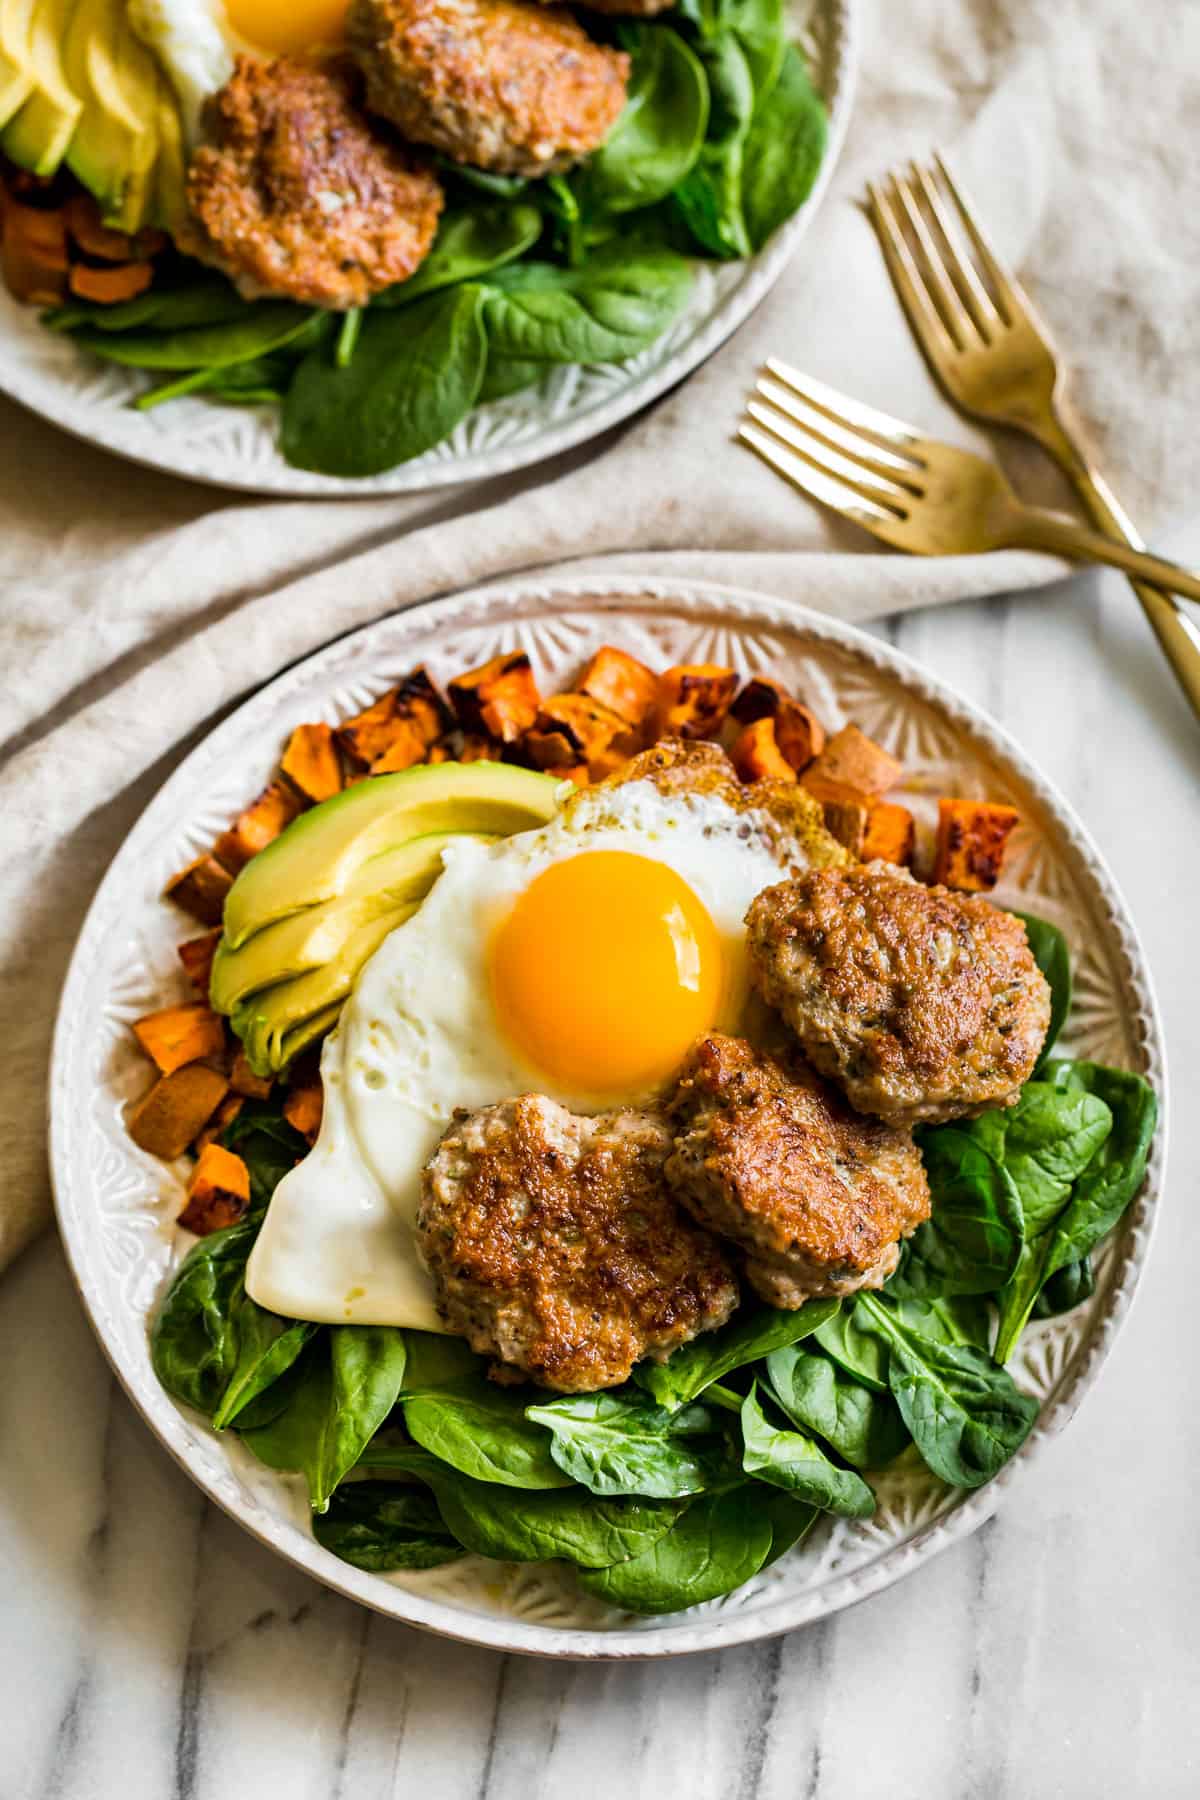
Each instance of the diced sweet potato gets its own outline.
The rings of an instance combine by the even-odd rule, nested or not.
[[[777,742],[773,717],[764,716],[747,725],[733,745],[730,755],[740,779],[745,782],[767,779],[796,780],[796,772],[784,756]]]
[[[595,756],[589,766],[589,777],[592,782],[601,782],[621,769],[630,759],[630,753],[624,748],[614,745],[605,751]]]
[[[614,745],[628,755],[637,748],[639,739],[622,716],[584,694],[569,693],[548,699],[540,709],[534,724],[522,739],[521,749],[536,769],[552,770],[581,763],[589,768]]]
[[[860,854],[863,861],[881,860],[903,867],[911,866],[915,845],[915,824],[912,812],[897,803],[878,802],[870,809]]]
[[[554,765],[542,771],[560,780],[569,780],[581,787],[587,787],[591,781],[587,763],[575,763]]]
[[[983,892],[994,887],[999,877],[1008,838],[1019,821],[1018,811],[1006,805],[953,798],[940,798],[933,878],[934,882],[964,891]]]
[[[712,665],[677,665],[667,670],[659,677],[653,723],[656,737],[673,736],[689,739],[715,738],[723,725],[738,685],[738,678],[734,670]]]
[[[458,760],[465,764],[479,760],[500,760],[502,755],[501,746],[494,740],[482,735],[468,733],[464,735],[458,753]]]
[[[259,1077],[251,1068],[244,1051],[239,1048],[230,1072],[230,1086],[234,1093],[245,1098],[264,1099],[269,1096],[273,1083],[270,1077]]]
[[[293,788],[285,782],[277,780],[270,783],[250,806],[244,810],[214,845],[214,854],[219,862],[235,874],[259,852],[276,839],[302,809],[302,802]]]
[[[741,689],[730,710],[733,717],[745,726],[764,718],[773,720],[775,741],[789,766],[797,772],[803,771],[824,749],[826,741],[824,728],[809,709],[791,696],[777,681],[765,676],[755,676]]]
[[[833,781],[816,774],[816,764],[800,777],[800,784],[822,803],[826,829],[856,857],[861,856],[869,816],[873,803],[871,797],[844,783]]]
[[[810,768],[810,772],[824,780],[837,782],[877,800],[899,781],[903,773],[903,766],[853,724],[848,724],[830,737]]]
[[[247,1210],[250,1196],[249,1172],[246,1164],[240,1156],[214,1142],[204,1147],[187,1183],[187,1203],[177,1222],[200,1237],[235,1224]]]
[[[134,1022],[132,1028],[143,1050],[155,1063],[161,1074],[167,1075],[194,1061],[221,1056],[225,1043],[224,1019],[202,1002],[190,1002],[159,1010]]]
[[[164,891],[164,897],[173,901],[199,922],[213,927],[221,923],[225,898],[232,884],[232,876],[213,855],[206,854],[197,858],[169,881]]]
[[[70,292],[95,304],[114,305],[134,298],[149,289],[153,282],[155,270],[151,262],[144,260],[100,267],[84,262],[72,262],[67,282]]]
[[[203,1128],[192,1141],[191,1148],[196,1155],[201,1154],[206,1145],[217,1140],[227,1127],[240,1113],[245,1103],[244,1098],[231,1092],[229,1092]]]
[[[317,804],[339,793],[343,784],[342,769],[333,730],[327,723],[300,724],[291,734],[281,762],[281,771],[306,799]]]
[[[222,935],[220,928],[214,928],[200,937],[188,940],[178,945],[177,953],[191,984],[198,995],[207,1002],[209,994],[213,957]]]
[[[204,1127],[228,1091],[228,1078],[205,1063],[193,1062],[161,1077],[133,1110],[127,1121],[130,1136],[140,1148],[155,1156],[170,1160],[182,1154]]]
[[[319,1073],[292,1084],[282,1109],[284,1118],[311,1143],[315,1142],[320,1128],[323,1109],[323,1087]]]
[[[422,665],[357,716],[345,722],[337,731],[337,739],[346,754],[375,773],[399,770],[424,761],[427,751],[449,723],[448,707]]]
[[[652,670],[631,655],[613,646],[601,646],[592,657],[575,685],[577,693],[586,695],[618,715],[631,727],[640,730],[653,710],[657,699],[658,679]]]
[[[506,744],[516,743],[534,723],[540,704],[540,697],[528,655],[519,652],[495,658],[478,669],[466,672],[449,683],[448,690],[451,703],[465,731],[470,734],[483,734]]]

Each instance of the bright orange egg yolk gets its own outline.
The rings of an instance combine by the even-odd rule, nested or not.
[[[225,12],[232,30],[249,45],[268,54],[299,53],[333,47],[342,44],[348,0],[287,0],[286,5],[279,0],[225,0]]]
[[[561,1087],[602,1095],[635,1095],[672,1075],[694,1039],[715,1024],[722,1002],[723,958],[719,933],[696,894],[672,869],[652,859],[624,851],[588,851],[551,865],[527,887],[495,932],[489,951],[493,1002],[504,1033],[526,1060]]]

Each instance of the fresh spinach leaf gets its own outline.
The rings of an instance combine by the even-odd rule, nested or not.
[[[433,1489],[445,1525],[463,1547],[476,1554],[506,1561],[564,1560],[584,1568],[598,1568],[639,1555],[670,1529],[683,1508],[681,1502],[595,1497],[578,1488],[534,1491],[510,1488],[469,1478],[419,1449],[402,1448],[371,1451],[368,1466],[385,1470],[400,1470],[417,1476]]]
[[[881,1394],[859,1383],[825,1355],[796,1345],[772,1352],[766,1362],[769,1391],[791,1422],[825,1440],[843,1459],[859,1470],[881,1468],[894,1459],[909,1441],[909,1433],[890,1394]]]
[[[462,1338],[443,1334],[406,1328],[404,1333],[407,1355],[405,1374],[406,1389],[413,1392],[440,1387],[468,1375],[483,1375],[487,1365]]]
[[[243,299],[229,281],[215,274],[196,274],[194,278],[175,286],[155,284],[142,295],[110,306],[74,300],[43,315],[43,322],[55,331],[71,332],[85,327],[111,333],[150,329],[164,333],[241,321],[252,311],[252,304]]]
[[[283,409],[281,446],[287,459],[295,466],[337,475],[361,476],[379,473],[423,452],[446,437],[476,402],[488,350],[482,321],[483,289],[468,282],[397,309],[371,309],[366,316],[351,367],[339,370],[327,350],[317,348],[306,357],[292,381]]]
[[[607,139],[583,166],[577,184],[582,213],[625,212],[654,204],[668,195],[684,180],[700,152],[709,118],[709,89],[701,63],[679,34],[667,26],[628,24],[621,29],[621,43],[631,53],[633,64],[625,107]]]
[[[525,1417],[525,1408],[536,1400],[536,1390],[500,1388],[477,1375],[466,1375],[441,1385],[402,1395],[406,1428],[417,1444],[461,1473],[481,1481],[527,1489],[546,1489],[570,1485],[571,1477],[560,1470],[551,1453],[553,1440],[549,1431]]]
[[[248,1101],[221,1134],[220,1141],[224,1147],[234,1150],[246,1163],[250,1178],[251,1206],[256,1213],[266,1206],[284,1175],[307,1154],[309,1147],[304,1137],[283,1118],[279,1103]]]
[[[674,188],[676,204],[698,244],[710,253],[727,259],[749,255],[751,247],[742,202],[742,178],[744,151],[757,100],[754,79],[742,45],[733,33],[723,33],[700,45],[700,54],[707,73],[711,96],[710,123],[705,143],[686,178]]]
[[[250,1404],[275,1384],[295,1362],[320,1327],[312,1323],[290,1320],[258,1306],[245,1292],[244,1286],[235,1303],[234,1327],[238,1345],[237,1358],[228,1383],[214,1412],[212,1422],[215,1429],[220,1430],[234,1423]]]
[[[874,1294],[859,1294],[854,1313],[862,1328],[876,1333],[886,1346],[889,1386],[920,1453],[933,1472],[951,1485],[973,1488],[992,1478],[1025,1440],[1037,1416],[1038,1402],[1020,1393],[1009,1375],[975,1346],[936,1341],[907,1325],[884,1299]]]
[[[497,356],[490,351],[479,396],[479,404],[499,400],[538,384],[547,374],[549,365],[543,363],[523,362]]]
[[[819,1510],[783,1489],[762,1483],[754,1489],[755,1503],[772,1524],[772,1541],[770,1550],[761,1566],[765,1568],[776,1561],[805,1538],[820,1516]]]
[[[771,1350],[796,1342],[818,1330],[838,1313],[838,1300],[815,1300],[795,1311],[782,1311],[762,1304],[742,1311],[719,1331],[706,1333],[674,1352],[665,1364],[642,1362],[634,1371],[634,1380],[662,1406],[675,1410],[698,1397],[708,1386],[733,1370],[766,1357]]]
[[[858,1319],[858,1305],[856,1301],[844,1307],[820,1325],[814,1335],[815,1341],[850,1378],[879,1394],[888,1393],[887,1366],[887,1346],[878,1334],[864,1327]]]
[[[151,1331],[151,1361],[158,1381],[173,1397],[211,1417],[216,1410],[238,1363],[237,1303],[243,1291],[244,1269],[258,1226],[245,1220],[197,1241],[182,1262],[159,1309]]]
[[[705,1494],[692,1501],[670,1529],[637,1556],[596,1571],[579,1574],[580,1584],[587,1592],[619,1609],[641,1614],[668,1613],[714,1599],[742,1585],[758,1571],[771,1553],[774,1537],[774,1522],[767,1509],[759,1505],[754,1488],[743,1486],[719,1493]]]
[[[1032,1082],[1024,1090],[1010,1114],[1005,1137],[1005,1163],[1020,1196],[1024,1226],[1022,1248],[1018,1262],[999,1299],[1000,1318],[995,1353],[998,1362],[1008,1361],[1046,1277],[1053,1272],[1047,1260],[1056,1219],[1065,1206],[1073,1183],[1100,1150],[1112,1129],[1112,1112],[1098,1096],[1085,1090],[1061,1091],[1046,1082]]]
[[[285,1411],[268,1424],[242,1433],[244,1443],[269,1466],[303,1472],[314,1512],[323,1512],[343,1477],[356,1463],[394,1406],[402,1384],[406,1355],[403,1331],[391,1326],[329,1326],[307,1349],[292,1399]]]
[[[221,367],[258,358],[323,327],[328,316],[284,302],[259,302],[234,318],[224,322],[171,329],[120,332],[81,327],[74,333],[77,344],[104,358],[136,368],[190,370]]]
[[[1090,1255],[1067,1263],[1047,1278],[1034,1303],[1031,1317],[1041,1320],[1057,1317],[1073,1309],[1091,1297],[1095,1289],[1095,1280]]]
[[[730,1470],[726,1441],[718,1435],[719,1419],[705,1408],[696,1407],[672,1414],[638,1396],[598,1392],[568,1396],[526,1408],[526,1418],[548,1428],[552,1434],[551,1454],[558,1467],[574,1481],[599,1495],[634,1494],[660,1498],[679,1498],[697,1494]]]
[[[1034,959],[1049,984],[1051,995],[1051,1016],[1046,1038],[1034,1072],[1035,1078],[1039,1075],[1050,1054],[1070,1011],[1073,988],[1070,954],[1064,935],[1056,926],[1034,915],[1017,912],[1013,915],[1022,920]]]
[[[740,46],[746,59],[757,94],[764,96],[770,92],[778,76],[787,45],[784,0],[679,0],[679,13],[695,28],[700,46],[731,36]]]
[[[328,1511],[313,1518],[314,1536],[321,1545],[342,1560],[374,1573],[403,1568],[427,1569],[459,1558],[464,1551],[446,1528],[434,1500],[421,1489],[397,1483],[378,1481],[355,1481],[344,1485],[333,1495]]]
[[[791,44],[786,48],[777,80],[756,111],[745,145],[742,175],[742,203],[750,245],[759,250],[776,229],[799,209],[813,187],[824,153],[827,129],[825,110],[809,79],[802,56]]]
[[[441,219],[431,252],[412,276],[376,297],[374,307],[400,307],[423,295],[466,281],[472,281],[520,257],[537,242],[544,225],[541,211],[529,203],[498,206],[494,203],[448,210]]]
[[[990,1135],[994,1114],[987,1119],[923,1129],[916,1134],[931,1191],[932,1213],[906,1243],[899,1268],[889,1283],[889,1291],[914,1298],[994,1292],[1004,1285],[1016,1265],[1022,1245],[1022,1217],[1019,1197],[1012,1178],[997,1153],[1000,1147]]]
[[[833,1464],[810,1435],[777,1427],[765,1416],[756,1382],[742,1404],[741,1420],[743,1437],[743,1468],[747,1474],[784,1489],[816,1508],[850,1518],[869,1518],[876,1508],[873,1492],[858,1474]]]
[[[599,250],[580,268],[563,268],[544,262],[522,262],[501,270],[489,279],[484,307],[488,341],[496,355],[521,362],[605,363],[629,357],[656,340],[685,306],[694,280],[688,260],[669,251],[622,242]]]

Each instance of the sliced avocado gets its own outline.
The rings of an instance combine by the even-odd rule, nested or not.
[[[159,138],[159,151],[154,173],[153,197],[147,222],[174,235],[186,214],[186,165],[180,109],[173,90],[160,72],[157,78],[158,89],[156,110]]]
[[[341,1011],[341,1001],[314,1015],[290,1031],[285,1033],[280,1046],[280,1068],[285,1069],[304,1050],[311,1044],[328,1033],[337,1022]]]
[[[253,994],[231,1014],[231,1022],[254,1072],[262,1077],[278,1073],[300,1045],[297,1033],[306,1023],[340,1005],[350,991],[361,968],[388,935],[417,911],[415,901],[361,925],[346,941],[337,955],[321,967]]]
[[[127,25],[124,0],[78,0],[66,38],[65,63],[68,79],[82,98],[83,108],[66,158],[71,170],[96,198],[106,223],[130,233],[146,223],[154,193],[154,171],[159,149],[159,76],[154,58]]]
[[[444,833],[415,839],[367,860],[342,896],[275,921],[233,950],[223,938],[214,956],[210,986],[210,1004],[218,1011],[229,1014],[250,994],[329,963],[355,931],[383,914],[423,898],[440,872],[442,850],[466,834]]]
[[[225,942],[235,951],[265,925],[343,895],[367,860],[420,837],[453,832],[504,836],[546,824],[556,812],[561,783],[556,778],[509,765],[484,762],[426,765],[365,780],[299,816],[284,832],[246,865],[227,896],[224,911]]]
[[[3,51],[3,65],[0,69],[0,116],[6,121],[0,142],[11,161],[41,176],[52,175],[60,165],[81,112],[81,100],[68,81],[62,61],[62,47],[76,0],[3,0],[0,4],[0,45]],[[23,81],[25,94],[17,97]]]

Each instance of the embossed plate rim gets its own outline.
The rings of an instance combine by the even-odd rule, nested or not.
[[[292,468],[276,448],[271,455],[264,447],[274,425],[233,408],[206,407],[213,420],[207,434],[171,429],[170,420],[101,404],[78,391],[87,366],[78,354],[73,363],[81,372],[74,388],[66,376],[38,368],[33,353],[45,332],[29,309],[19,307],[0,291],[0,391],[70,434],[137,464],[201,483],[250,493],[331,498],[428,491],[452,484],[492,479],[542,462],[605,432],[657,398],[700,366],[752,313],[779,278],[822,203],[842,147],[853,102],[860,27],[859,0],[813,0],[808,17],[819,16],[829,40],[825,87],[829,126],[825,155],[810,196],[761,251],[741,265],[745,275],[703,315],[698,310],[691,333],[677,351],[656,362],[652,345],[649,367],[618,384],[609,399],[566,414],[560,423],[536,430],[536,414],[546,406],[536,391],[488,410],[498,434],[493,446],[450,453],[439,445],[411,462],[369,478],[345,479]],[[251,454],[236,454],[218,436],[222,417],[228,439],[252,431],[256,448]],[[529,411],[531,434],[513,443],[510,424]],[[128,374],[110,377],[133,390]],[[716,265],[731,272],[739,265]],[[608,377],[594,377],[601,388]]]
[[[51,1069],[51,1162],[59,1220],[73,1275],[105,1353],[134,1404],[169,1451],[205,1492],[264,1543],[325,1584],[389,1617],[472,1644],[551,1657],[620,1660],[692,1653],[773,1636],[878,1592],[981,1525],[1046,1442],[1061,1430],[1095,1380],[1131,1302],[1147,1252],[1163,1182],[1166,1151],[1166,1068],[1156,1002],[1136,928],[1101,853],[1056,789],[994,720],[892,648],[842,623],[757,593],[705,582],[627,576],[505,583],[426,604],[375,623],[333,643],[286,671],[227,718],[187,757],[144,811],[104,877],[82,929],[62,995]],[[315,682],[368,681],[415,641],[440,630],[497,629],[535,614],[547,618],[590,612],[632,616],[650,603],[694,626],[783,635],[796,653],[824,648],[900,685],[1014,773],[1049,814],[1101,915],[1143,1061],[1164,1106],[1146,1183],[1122,1231],[1114,1278],[1025,1447],[994,1482],[962,1500],[952,1512],[820,1587],[775,1597],[748,1611],[708,1609],[630,1628],[590,1629],[538,1625],[415,1592],[341,1563],[279,1515],[262,1524],[259,1507],[220,1489],[204,1470],[197,1428],[154,1381],[134,1362],[90,1258],[83,1223],[92,1188],[79,1095],[93,1065],[100,1035],[88,990],[92,964],[114,907],[143,906],[144,858],[169,825],[176,830],[205,780],[249,737],[278,740],[292,695]]]

